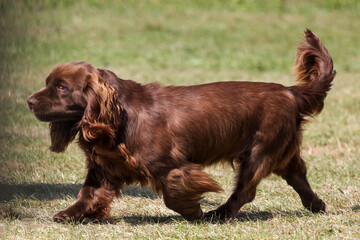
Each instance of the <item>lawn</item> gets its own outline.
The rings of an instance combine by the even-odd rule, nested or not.
[[[355,0],[305,0],[297,4],[294,0],[279,1],[251,0],[231,1],[169,1],[106,1],[102,0],[72,1],[42,0],[38,1],[2,0],[0,4],[0,217],[1,239],[202,239],[360,239],[360,233],[360,68],[360,3]],[[264,180],[258,188],[256,199],[243,207],[235,219],[225,223],[189,222],[165,207],[162,198],[152,193],[150,189],[131,186],[124,190],[121,198],[115,200],[112,205],[112,218],[102,223],[53,223],[52,216],[74,202],[86,175],[84,156],[74,143],[63,154],[51,153],[48,149],[50,141],[48,124],[37,121],[27,108],[26,97],[44,86],[47,73],[58,63],[72,61],[87,61],[98,67],[112,70],[120,77],[143,83],[157,81],[165,85],[186,85],[217,81],[241,80],[275,82],[287,85],[295,84],[292,68],[298,42],[302,40],[302,33],[307,27],[317,33],[332,55],[337,73],[333,87],[326,99],[324,111],[305,127],[302,152],[308,166],[308,178],[314,190],[327,203],[327,214],[314,214],[304,209],[298,196],[282,179],[272,176]],[[207,194],[201,205],[205,211],[210,210],[222,204],[230,194],[233,186],[234,174],[230,167],[216,166],[206,170],[218,181],[225,191],[217,194]]]

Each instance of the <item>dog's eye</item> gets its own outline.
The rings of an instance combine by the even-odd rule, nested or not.
[[[63,91],[64,90],[68,90],[66,89],[68,88],[63,85],[58,85],[56,88],[59,90]]]

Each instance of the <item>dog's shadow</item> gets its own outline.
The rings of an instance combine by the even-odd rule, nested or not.
[[[79,191],[80,191],[82,184],[59,184],[53,183],[55,184],[45,183],[32,183],[14,184],[0,183],[0,201],[4,202],[19,198],[35,199],[40,200],[52,200],[61,199],[65,196],[76,198]]]
[[[83,184],[66,184],[34,183],[14,184],[0,183],[0,202],[5,202],[13,200],[18,198],[22,198],[42,200],[51,200],[62,199],[65,197],[76,198]],[[143,189],[138,186],[129,186],[123,191],[123,195],[135,197],[141,197],[153,199],[159,197],[151,191],[152,190],[147,188]]]
[[[310,215],[311,213],[304,210],[302,211],[287,211],[275,210],[274,212],[266,211],[258,211],[244,212],[242,211],[237,214],[237,216],[229,220],[224,221],[220,221],[216,219],[195,221],[190,222],[188,223],[195,224],[232,224],[238,222],[247,222],[266,221],[278,217],[291,217],[295,216],[298,217],[302,217]],[[80,223],[85,224],[117,224],[123,222],[133,225],[156,224],[170,224],[177,223],[182,221],[187,222],[183,217],[179,215],[159,216],[151,216],[135,215],[130,216],[114,217],[108,219],[92,221],[93,220],[83,221]]]

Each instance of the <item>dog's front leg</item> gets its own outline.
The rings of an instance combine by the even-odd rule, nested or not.
[[[78,195],[77,201],[71,206],[65,210],[58,213],[54,215],[53,219],[57,222],[73,220],[79,220],[84,218],[97,219],[101,219],[110,216],[110,205],[116,193],[115,189],[105,178],[101,168],[97,167],[89,168],[87,176],[83,186]]]

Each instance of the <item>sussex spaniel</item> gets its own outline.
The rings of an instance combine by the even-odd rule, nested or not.
[[[306,176],[306,167],[300,153],[303,126],[306,116],[314,116],[322,110],[325,98],[335,76],[332,58],[317,36],[309,30],[305,30],[305,39],[299,47],[295,63],[298,85],[287,87],[274,83],[252,82],[219,82],[190,86],[163,86],[157,83],[151,83],[142,85],[133,81],[120,79],[111,71],[97,68],[85,62],[74,62],[57,65],[46,78],[46,87],[35,93],[27,100],[30,109],[40,121],[50,122],[51,151],[63,152],[71,141],[78,135],[78,144],[85,153],[88,173],[83,186],[74,205],[54,216],[55,221],[70,219],[92,218],[97,219],[109,216],[110,205],[114,197],[118,195],[124,185],[140,183],[142,185],[150,184],[155,192],[162,195],[166,206],[182,215],[187,221],[215,217],[221,219],[234,217],[241,207],[254,199],[257,186],[262,179],[273,173],[283,177],[291,185],[300,196],[303,206],[313,212],[325,212],[325,204],[311,189]],[[227,162],[234,166],[237,173],[234,190],[227,202],[215,210],[203,214],[199,202],[205,192],[221,192],[221,188],[202,168],[220,162]]]

